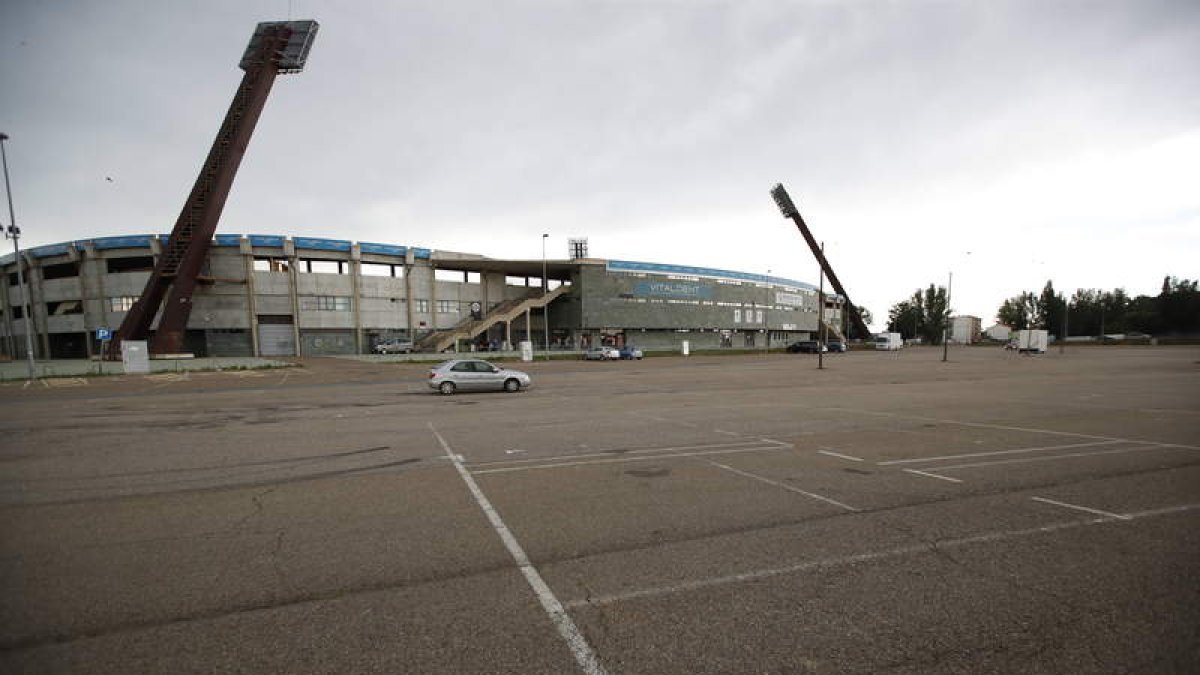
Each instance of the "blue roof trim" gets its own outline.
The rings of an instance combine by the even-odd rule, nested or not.
[[[432,255],[432,251],[430,249],[420,248],[414,248],[414,257],[418,259],[431,259]]]
[[[146,235],[118,236],[97,238],[90,240],[95,248],[98,250],[122,248],[149,248],[151,239],[157,235],[144,234]]]
[[[360,242],[360,250],[364,253],[369,253],[384,254],[398,256],[405,256],[407,252],[408,248],[404,246],[364,242]]]
[[[352,243],[348,240],[338,240],[318,238],[302,237],[293,237],[293,241],[296,247],[302,249],[336,251],[350,251]]]
[[[671,274],[724,279],[793,286],[813,290],[818,290],[811,284],[786,278],[711,268],[678,265],[615,260],[607,260],[607,270],[623,272],[641,272],[659,274]]]
[[[239,234],[216,234],[214,241],[215,246],[222,247],[239,247],[243,236]]]
[[[67,254],[73,242],[54,244],[36,247],[28,250],[29,255],[36,258],[41,258]]]
[[[284,236],[274,235],[268,235],[252,234],[247,236],[252,246],[259,247],[271,247],[282,248],[285,240]]]
[[[0,266],[7,266],[15,261],[15,253],[10,253],[0,258]]]

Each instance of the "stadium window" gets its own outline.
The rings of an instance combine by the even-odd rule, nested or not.
[[[307,273],[344,274],[344,267],[347,261],[336,260],[314,259],[300,259],[300,271]]]
[[[360,266],[362,276],[403,278],[403,266],[384,263],[373,263],[363,262]]]
[[[437,300],[437,309],[438,313],[457,313],[458,311],[457,302],[449,300]]]
[[[47,310],[47,314],[54,316],[77,314],[83,313],[81,300],[70,300],[69,301],[51,302],[46,303]]]
[[[287,260],[285,258],[263,257],[255,257],[253,264],[254,271],[273,272],[287,272],[289,269]]]
[[[348,296],[312,296],[302,299],[302,309],[310,311],[328,311],[347,312],[351,310],[351,298]]]
[[[117,297],[109,297],[109,310],[113,312],[122,312],[129,311],[138,300],[138,296],[121,296]]]
[[[50,280],[75,277],[79,276],[79,264],[76,262],[68,262],[59,264],[47,265],[42,268],[42,278],[45,280]]]
[[[413,300],[413,308],[415,312],[422,313],[429,313],[429,299],[422,299],[418,298]]]
[[[106,258],[106,268],[108,273],[148,272],[153,270],[154,264],[154,260],[153,256],[133,256],[135,257]]]

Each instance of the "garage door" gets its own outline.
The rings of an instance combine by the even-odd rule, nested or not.
[[[259,324],[259,355],[264,356],[296,356],[295,337],[292,324]]]

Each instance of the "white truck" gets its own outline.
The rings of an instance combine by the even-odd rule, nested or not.
[[[1049,335],[1048,330],[1040,329],[1026,329],[1018,331],[1017,345],[1018,351],[1024,353],[1046,353],[1049,341]]]
[[[875,348],[878,350],[886,350],[890,351],[899,350],[903,347],[903,341],[900,333],[893,332],[889,333],[878,333],[875,338]]]

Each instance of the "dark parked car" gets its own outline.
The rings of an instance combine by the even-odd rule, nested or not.
[[[631,360],[635,359],[639,360],[643,358],[643,351],[632,345],[625,345],[619,349],[619,358],[625,360]]]
[[[848,348],[845,342],[838,340],[832,340],[827,342],[827,350],[830,352],[835,352],[842,353],[846,352]]]
[[[786,351],[790,353],[818,353],[818,351],[828,351],[828,348],[821,347],[817,341],[813,340],[808,340],[806,341],[800,341],[793,343],[787,347]]]

